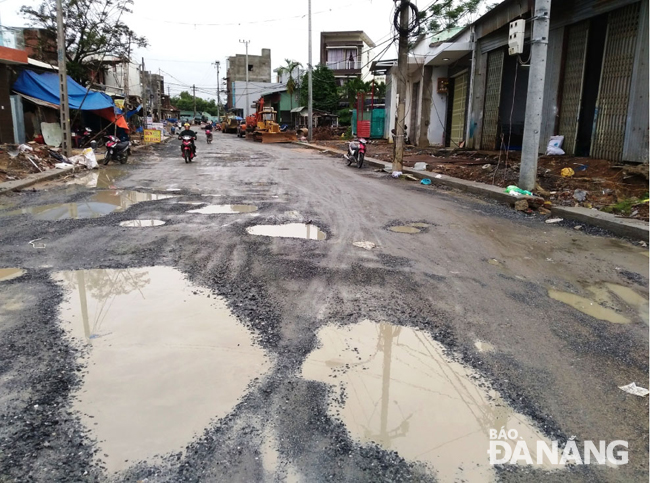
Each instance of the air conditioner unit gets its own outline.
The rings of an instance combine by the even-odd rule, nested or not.
[[[525,24],[525,19],[520,19],[510,23],[509,28],[509,36],[508,41],[509,51],[509,55],[515,55],[523,53],[524,46]]]

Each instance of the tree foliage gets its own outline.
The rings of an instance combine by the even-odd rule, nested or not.
[[[286,65],[280,67],[275,70],[279,75],[288,74],[289,78],[286,85],[288,94],[290,95],[290,100],[291,108],[293,108],[293,94],[297,86],[297,85],[293,76],[293,71],[297,68],[302,67],[302,63],[289,59],[285,59]]]
[[[386,86],[384,82],[375,82],[373,87],[373,81],[364,82],[360,79],[354,78],[348,80],[344,85],[340,87],[339,92],[342,101],[348,101],[350,108],[354,107],[358,92],[363,92],[370,95],[374,91],[374,95],[376,99],[385,97],[386,91]]]
[[[135,34],[122,19],[124,14],[129,13],[134,0],[62,0],[66,55],[68,74],[79,82],[84,82],[105,56],[128,58],[132,47],[147,47],[147,39]],[[35,7],[24,5],[20,11],[32,26],[44,29],[56,36],[57,29],[56,0],[44,0],[41,4]]]
[[[223,115],[224,111],[223,105],[218,111],[217,105],[214,99],[206,100],[196,96],[196,109],[197,113],[204,112],[208,112],[211,116],[215,116],[219,113]],[[192,111],[194,108],[194,103],[192,95],[186,91],[182,91],[179,96],[173,97],[170,100],[173,106],[182,111]]]
[[[320,65],[313,69],[313,108],[333,113],[338,111],[339,97],[336,81],[332,70],[322,65]],[[308,90],[306,87],[308,84],[308,72],[302,76],[301,103],[303,106],[307,106],[308,96]]]
[[[476,14],[485,0],[437,0],[426,10],[421,13],[422,19],[425,23],[427,29],[431,32],[440,32],[447,29],[464,26],[468,24],[472,21],[472,15]]]

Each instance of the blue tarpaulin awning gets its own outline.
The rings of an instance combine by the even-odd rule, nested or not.
[[[59,76],[55,73],[45,73],[39,74],[25,69],[19,76],[12,88],[16,92],[56,105],[60,105],[59,90]],[[111,97],[101,92],[89,91],[68,76],[68,88],[69,108],[79,110],[99,110],[109,108],[113,108],[115,105]]]

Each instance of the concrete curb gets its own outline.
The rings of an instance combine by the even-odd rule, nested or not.
[[[555,216],[605,229],[619,236],[648,242],[650,237],[650,227],[645,221],[619,218],[614,215],[596,210],[579,207],[571,207],[553,206],[550,211]],[[434,178],[435,174],[427,171],[416,171],[409,168],[404,168],[402,173],[411,175],[419,179],[429,178],[433,185],[450,187],[511,205],[519,199],[526,199],[530,197],[522,197],[516,198],[504,193],[502,188],[481,183],[454,178],[445,175],[441,178]],[[328,148],[302,142],[295,142],[295,144],[325,152],[331,152],[343,156],[346,152],[336,149]],[[365,161],[368,165],[381,168],[392,167],[391,163],[367,157]]]

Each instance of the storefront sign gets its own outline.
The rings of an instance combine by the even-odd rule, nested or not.
[[[157,129],[144,129],[144,142],[147,143],[160,143],[161,141],[161,131]]]

